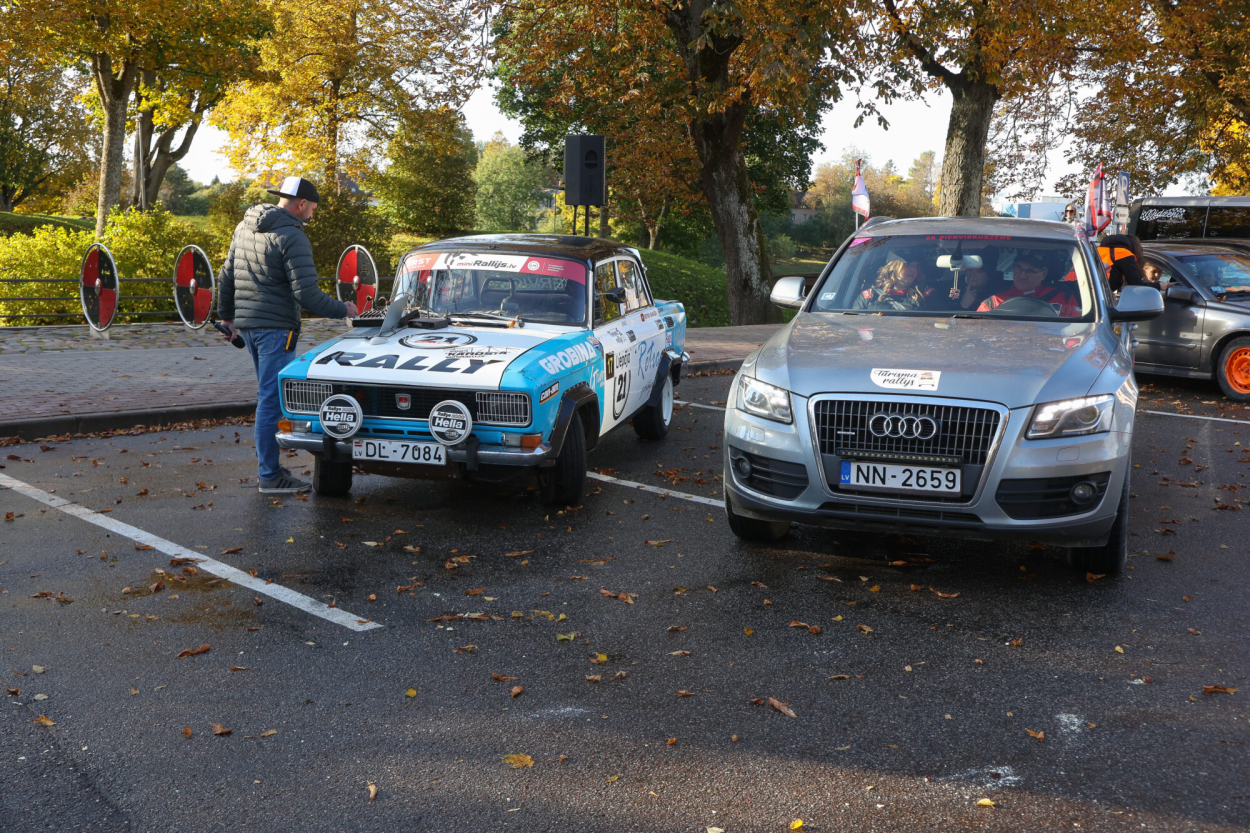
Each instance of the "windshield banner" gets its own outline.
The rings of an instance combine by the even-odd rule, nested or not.
[[[441,269],[454,270],[479,270],[497,272],[507,272],[549,276],[572,280],[576,283],[586,284],[586,269],[576,262],[562,259],[511,254],[462,252],[440,253],[412,253],[404,260],[404,272],[415,272]]]

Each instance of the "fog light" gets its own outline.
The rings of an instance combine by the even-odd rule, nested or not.
[[[1086,505],[1095,499],[1097,495],[1097,488],[1094,483],[1087,481],[1083,481],[1074,485],[1070,491],[1070,498],[1072,502],[1078,505]]]
[[[735,472],[741,479],[746,480],[750,478],[753,470],[750,461],[744,456],[736,458],[733,462],[733,467]]]

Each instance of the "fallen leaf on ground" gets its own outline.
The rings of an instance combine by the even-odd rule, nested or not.
[[[250,667],[240,666],[230,666],[230,671],[244,671],[251,670]]]
[[[795,819],[790,823],[789,827],[793,830],[798,830],[804,827],[804,822],[800,819]]]
[[[270,729],[262,732],[257,737],[263,738],[273,736],[279,733],[277,730]]]
[[[692,691],[684,690],[677,690],[675,694],[679,697],[685,697],[694,695]]]
[[[529,550],[508,552],[503,555],[506,557],[513,557],[530,554],[534,552],[534,550]]]
[[[185,727],[182,731],[184,738],[191,738],[193,733],[192,727]]]
[[[378,788],[373,782],[368,782],[369,801],[372,802],[375,800],[378,794]]]
[[[513,687],[510,691],[510,696],[514,698],[520,696],[524,691],[523,686],[518,685]]]
[[[771,696],[768,699],[769,705],[786,716],[792,718],[796,718],[797,716],[787,703],[784,703]]]
[[[34,719],[35,723],[42,726],[48,727],[56,725],[56,723],[44,715],[40,715]]]
[[[1087,582],[1091,584],[1104,577],[1107,574],[1096,574],[1091,572],[1087,572],[1085,577]]]
[[[472,596],[480,595],[484,591],[484,587],[464,591],[465,595]]]
[[[232,729],[227,728],[219,723],[211,723],[212,734],[220,736],[228,735],[232,733]]]
[[[1203,686],[1202,692],[1205,694],[1224,693],[1229,694],[1237,693],[1238,689],[1217,685],[1211,685],[1209,686]]]
[[[1187,630],[1190,634],[1195,635],[1201,635],[1201,632],[1199,630],[1192,628],[1187,628]]]
[[[679,650],[677,651],[669,652],[669,655],[678,656],[689,656],[691,652],[684,650]]]
[[[474,644],[456,647],[456,651],[462,653],[470,653],[478,648],[478,646]]]
[[[208,643],[203,643],[198,648],[190,649],[186,649],[179,653],[176,658],[183,658],[204,653],[209,651],[211,647]]]
[[[992,807],[996,806],[995,802],[987,798],[982,798],[977,802],[977,806],[986,807]]]
[[[662,547],[664,544],[674,542],[672,541],[676,539],[663,539],[659,540],[645,540],[644,543],[650,545],[658,547]]]
[[[873,632],[875,630],[870,626],[860,624],[856,625],[857,630],[863,633],[868,634]]]
[[[1045,738],[1045,731],[1036,731],[1026,728],[1025,730],[1028,735],[1036,739],[1040,742],[1044,742]]]
[[[492,674],[492,678],[497,681],[516,681],[520,678],[503,674],[499,674],[495,673],[497,674]]]
[[[410,688],[405,692],[405,696],[409,698],[413,698],[417,696],[417,692],[415,688]]]
[[[134,546],[135,550],[141,551],[148,550],[153,550],[156,548],[150,545],[140,544],[134,541]]]
[[[669,632],[675,632],[684,631],[688,626],[669,626],[666,630]]]
[[[938,597],[944,599],[954,599],[960,595],[958,592],[954,593],[944,593],[935,589],[930,586],[929,589]]]
[[[527,754],[509,754],[502,757],[504,761],[513,769],[518,769],[528,767],[532,767],[534,762],[531,756]]]
[[[810,627],[810,625],[806,623],[796,620],[792,620],[788,627],[795,628],[801,628],[806,629]]]
[[[844,674],[839,674],[828,677],[831,680],[843,680],[850,679],[850,675]]]
[[[763,588],[767,588],[767,585],[759,581],[752,581],[751,584],[753,586]]]

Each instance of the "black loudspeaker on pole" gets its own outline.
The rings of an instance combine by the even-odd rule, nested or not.
[[[576,207],[603,206],[606,202],[606,172],[605,137],[601,135],[572,134],[566,136],[564,162],[565,204]],[[586,234],[589,234],[589,209],[585,212]]]

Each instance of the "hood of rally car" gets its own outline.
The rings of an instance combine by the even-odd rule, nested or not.
[[[434,330],[405,329],[387,337],[383,343],[375,344],[367,337],[348,336],[327,346],[310,363],[307,378],[337,382],[427,386],[443,388],[498,389],[504,373],[511,364],[528,351],[551,340],[553,332],[538,328],[511,328],[453,327]]]

